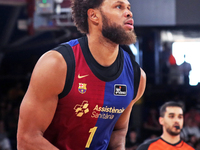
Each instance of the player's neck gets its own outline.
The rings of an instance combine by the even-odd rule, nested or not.
[[[174,136],[170,135],[167,133],[163,133],[161,136],[162,139],[171,144],[175,144],[179,142],[180,140],[180,135]]]
[[[103,66],[110,66],[116,59],[118,54],[119,46],[118,44],[114,43],[109,41],[101,35],[97,36],[96,34],[89,34],[87,35],[88,41],[88,45],[91,53],[96,61]]]

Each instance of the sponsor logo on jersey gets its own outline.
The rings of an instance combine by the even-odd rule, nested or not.
[[[92,111],[91,118],[109,119],[113,119],[115,116],[115,114],[121,114],[123,113],[125,109],[123,107],[119,109],[118,108],[105,106],[106,107],[101,107],[98,105],[96,105],[93,109]],[[83,104],[77,104],[74,108],[75,112],[77,116],[78,117],[82,117],[83,115],[88,113],[89,111],[89,107],[88,109],[89,104],[86,100],[81,103]]]
[[[79,83],[78,91],[82,94],[86,93],[87,89],[86,86],[88,85],[84,83]]]
[[[117,96],[126,96],[127,94],[127,86],[126,85],[116,84],[114,86],[114,95]]]
[[[115,115],[115,114],[119,114],[123,113],[125,109],[124,108],[118,109],[114,107],[109,107],[107,106],[103,107],[99,107],[97,104],[93,110],[92,115],[91,117],[94,118],[109,119],[113,119]]]
[[[81,105],[79,104],[77,104],[74,108],[75,112],[77,116],[77,117],[81,117],[85,114],[89,112],[88,105],[89,107],[88,101],[83,101]]]
[[[79,73],[78,75],[78,79],[81,79],[86,77],[90,75],[82,75],[82,77]]]

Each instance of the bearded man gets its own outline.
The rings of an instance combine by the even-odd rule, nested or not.
[[[47,52],[39,59],[33,71],[28,89],[23,99],[20,109],[17,138],[18,144],[18,150],[81,150],[85,149],[90,150],[107,150],[105,149],[125,150],[125,139],[128,127],[128,124],[133,104],[140,99],[144,92],[146,84],[146,76],[144,72],[134,60],[134,57],[130,50],[124,50],[122,45],[132,44],[137,40],[134,31],[134,22],[132,16],[130,3],[126,0],[72,0],[72,13],[75,24],[79,31],[85,34],[83,37],[69,41],[60,45],[54,49]]]
[[[162,126],[163,130],[163,134],[159,137],[151,140],[148,140],[141,144],[137,149],[138,150],[196,150],[193,148],[182,140],[181,141],[180,134],[180,133],[183,127],[184,118],[183,117],[183,108],[182,104],[172,101],[171,101],[163,104],[160,109],[160,113],[159,122]]]

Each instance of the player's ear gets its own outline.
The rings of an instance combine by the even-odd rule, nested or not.
[[[162,126],[164,123],[164,118],[163,117],[159,117],[159,122]]]
[[[89,20],[94,23],[97,24],[99,23],[99,16],[98,11],[99,10],[95,9],[90,8],[90,10],[89,8],[87,12],[88,18]]]

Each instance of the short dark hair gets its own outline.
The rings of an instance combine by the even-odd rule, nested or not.
[[[100,7],[104,0],[71,0],[72,16],[74,22],[78,30],[82,33],[88,33],[89,31],[88,27],[88,23],[87,19],[88,19],[87,13],[88,9],[92,8],[96,8]]]
[[[160,117],[164,117],[165,111],[166,113],[166,108],[169,107],[180,107],[183,111],[183,104],[179,102],[171,101],[164,103],[160,108]]]

